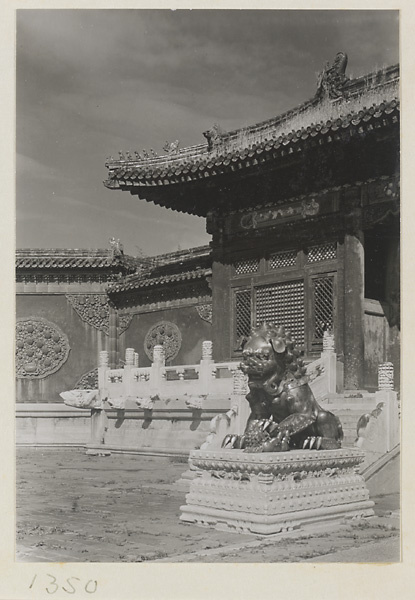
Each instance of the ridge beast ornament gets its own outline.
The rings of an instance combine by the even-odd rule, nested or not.
[[[344,88],[349,80],[345,73],[346,71],[348,60],[347,54],[343,52],[338,52],[331,66],[327,62],[322,72],[318,75],[316,98],[322,98],[327,97],[333,100],[340,98],[347,98],[348,96]]]
[[[286,451],[297,448],[334,449],[340,448],[343,432],[339,419],[333,414],[320,406],[313,395],[306,376],[306,369],[289,331],[285,331],[284,327],[276,327],[272,324],[265,323],[253,330],[244,347],[241,368],[248,376],[249,392],[246,396],[252,410],[243,436],[227,435],[222,444],[222,448],[243,448],[248,452],[267,452]]]

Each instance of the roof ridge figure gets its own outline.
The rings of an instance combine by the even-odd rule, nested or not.
[[[332,65],[327,62],[323,70],[318,76],[316,97],[320,99],[327,97],[331,99],[343,98],[347,98],[348,94],[344,88],[349,80],[345,73],[348,62],[348,57],[346,53],[338,51]]]

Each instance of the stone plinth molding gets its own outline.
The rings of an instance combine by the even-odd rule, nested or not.
[[[209,526],[219,529],[267,535],[289,530],[311,523],[369,516],[373,514],[373,505],[363,478],[357,471],[364,458],[364,453],[355,449],[341,449],[328,451],[301,450],[284,453],[246,453],[239,450],[191,451],[189,461],[191,467],[197,470],[197,476],[191,483],[185,506],[181,507],[181,520],[203,526]]]

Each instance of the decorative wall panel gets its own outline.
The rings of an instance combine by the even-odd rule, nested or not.
[[[196,306],[196,309],[201,319],[207,322],[212,323],[212,304],[202,304],[204,305],[200,305]]]
[[[154,346],[161,345],[164,347],[166,361],[170,361],[176,357],[181,347],[182,339],[181,333],[178,327],[174,323],[167,321],[160,321],[150,328],[146,335],[144,343],[144,349],[149,359],[153,362],[153,356]]]
[[[98,369],[96,368],[86,373],[80,378],[76,384],[73,389],[98,389]]]
[[[104,294],[67,294],[66,297],[71,306],[83,321],[108,335],[109,333],[109,314],[110,310],[108,297]],[[119,333],[123,333],[127,329],[130,324],[133,316],[128,314],[119,315]]]
[[[127,314],[119,314],[118,319],[118,331],[119,335],[126,331],[128,328],[132,320],[134,315],[133,314],[129,314],[125,313]]]
[[[38,317],[29,317],[31,318],[18,319],[16,325],[16,375],[18,378],[37,379],[44,378],[56,372],[66,361],[69,354],[70,348],[67,336],[61,330],[57,325],[42,318]]]

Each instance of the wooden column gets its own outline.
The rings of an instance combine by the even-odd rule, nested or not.
[[[344,240],[344,370],[344,381],[345,389],[362,389],[364,382],[364,236],[361,227],[361,209],[356,206],[345,218],[346,230]]]
[[[231,356],[231,302],[230,279],[230,266],[227,262],[224,255],[225,240],[224,239],[224,221],[217,213],[209,212],[207,216],[206,227],[207,232],[212,235],[212,277],[211,281],[212,297],[212,328],[213,358],[215,362],[229,360]]]
[[[113,369],[117,367],[119,358],[118,345],[118,314],[115,308],[110,306],[109,321],[109,368]]]
[[[231,305],[230,282],[230,266],[224,263],[220,260],[214,258],[212,266],[212,327],[213,357],[216,362],[230,360],[231,356],[231,340],[232,336],[231,329]]]

